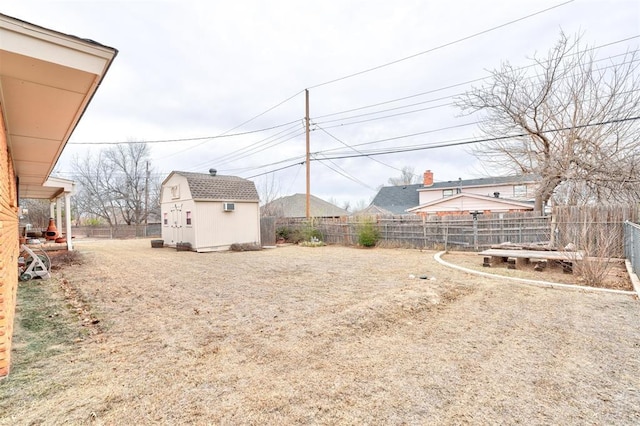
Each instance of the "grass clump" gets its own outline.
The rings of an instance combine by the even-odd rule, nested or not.
[[[18,287],[11,360],[11,370],[10,375],[0,381],[0,413],[8,407],[3,407],[2,401],[10,401],[10,396],[20,394],[26,398],[30,397],[24,393],[34,392],[40,394],[46,393],[61,385],[53,383],[51,389],[44,389],[34,385],[34,380],[38,380],[40,367],[55,361],[56,357],[72,350],[74,342],[82,337],[84,330],[78,326],[77,319],[70,310],[55,279],[47,280],[34,279],[26,282],[20,282]]]

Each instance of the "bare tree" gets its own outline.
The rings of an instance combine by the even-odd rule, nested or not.
[[[151,178],[152,174],[148,165],[149,149],[147,143],[127,143],[102,151],[95,158],[89,154],[83,159],[75,156],[73,164],[79,188],[76,198],[78,212],[103,219],[111,226],[115,226],[123,222],[128,225],[144,223],[147,213],[154,208],[152,203],[157,202],[158,184]],[[148,191],[149,195],[149,206],[146,205]]]
[[[20,202],[20,207],[26,211],[22,220],[29,223],[35,227],[44,229],[48,226],[50,215],[50,201],[41,199],[22,199]]]
[[[387,180],[390,185],[396,186],[409,185],[420,182],[420,176],[416,175],[413,167],[406,166],[401,169],[401,173],[399,177],[392,177]]]
[[[275,178],[273,173],[266,175],[259,186],[259,190],[261,209],[261,216],[282,216],[281,208],[272,202],[280,197],[280,183]]]
[[[120,215],[127,225],[143,223],[146,217],[145,198],[145,192],[148,184],[146,168],[150,152],[147,143],[133,143],[122,145],[117,145],[105,152],[105,161],[117,171],[110,185],[113,200],[118,209]]]
[[[489,165],[505,172],[540,175],[540,183],[536,196],[536,210],[540,210],[552,197],[559,202],[599,202],[640,200],[640,125],[640,77],[637,51],[628,51],[616,59],[596,60],[594,49],[583,47],[579,35],[571,38],[562,33],[560,39],[545,58],[533,58],[531,66],[518,69],[505,62],[500,69],[492,71],[490,84],[471,90],[457,99],[458,106],[467,113],[482,113],[481,129],[492,140],[475,147],[474,154]]]

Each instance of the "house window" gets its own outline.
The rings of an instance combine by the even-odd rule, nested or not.
[[[192,223],[191,211],[186,211],[186,225],[191,225]]]
[[[444,189],[443,192],[443,197],[448,197],[453,195],[454,194],[453,189]]]
[[[527,195],[527,186],[525,185],[514,185],[513,190],[513,194],[514,198],[525,198]]]
[[[168,225],[168,213],[164,213],[163,218],[163,223],[164,225]]]

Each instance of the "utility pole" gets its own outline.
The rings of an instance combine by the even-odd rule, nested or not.
[[[305,114],[306,136],[306,220],[310,219],[310,129],[309,106],[309,90],[305,88]]]
[[[147,161],[146,164],[145,188],[145,219],[144,224],[145,222],[145,237],[146,235],[146,225],[148,225],[148,215],[149,211],[148,207],[149,201],[149,161]]]

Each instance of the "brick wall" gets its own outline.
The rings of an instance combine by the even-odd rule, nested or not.
[[[17,191],[12,161],[8,151],[5,128],[1,108],[0,110],[0,377],[6,376],[9,372],[10,364],[10,355],[18,278],[17,261],[19,254],[19,240],[17,198]]]

